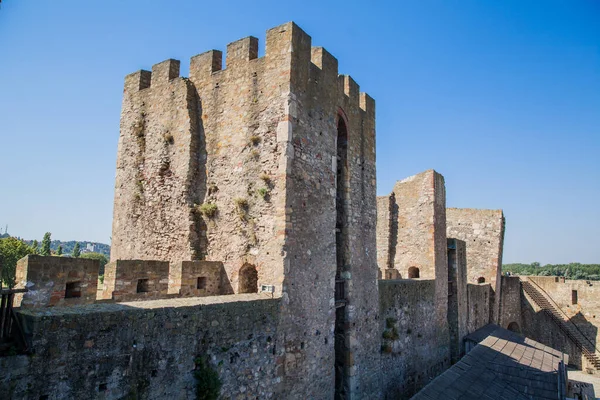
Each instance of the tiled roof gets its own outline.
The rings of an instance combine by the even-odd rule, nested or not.
[[[504,329],[497,327],[457,363],[434,380],[412,398],[415,400],[452,399],[468,400],[513,399],[517,400],[546,399],[557,399],[561,390],[559,379],[564,382],[563,367],[559,366],[563,358],[563,353]],[[473,340],[480,335],[476,332],[468,339]],[[488,326],[483,328],[486,333],[491,330]]]

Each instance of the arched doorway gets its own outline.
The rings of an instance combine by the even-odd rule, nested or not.
[[[419,278],[420,276],[420,272],[419,268],[415,267],[410,267],[408,270],[408,278],[410,279]]]
[[[477,279],[477,283],[480,284],[485,283],[485,279],[484,277],[480,277]]]
[[[516,333],[521,334],[521,331],[519,326],[517,322],[513,321],[514,322],[509,323],[507,329],[511,331]]]
[[[238,293],[258,293],[258,275],[256,267],[253,264],[245,263],[240,269],[239,274]]]

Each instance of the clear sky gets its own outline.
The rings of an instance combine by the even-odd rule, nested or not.
[[[270,1],[57,1],[3,0],[0,10],[0,225],[14,235],[39,240],[49,230],[55,239],[110,242],[113,192],[123,79],[126,74],[169,58],[181,59],[183,76],[187,75],[189,57],[213,48],[224,50],[228,42],[250,35],[258,37],[264,53],[264,31],[292,19],[313,37],[313,45],[323,46],[339,59],[340,73],[350,74],[377,102],[377,162],[379,195],[390,192],[395,181],[431,168],[445,175],[448,207],[503,208],[507,221],[504,262],[568,263],[572,261],[600,264],[600,0],[408,1]]]

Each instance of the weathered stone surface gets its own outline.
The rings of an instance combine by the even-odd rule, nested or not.
[[[436,284],[434,280],[410,280],[379,280],[382,338],[381,354],[382,384],[385,398],[396,399],[408,399],[430,381],[450,366],[450,350],[448,336],[448,329],[441,330],[436,320],[430,316],[435,315],[439,306],[436,302]]]
[[[192,297],[211,296],[229,294],[234,294],[221,262],[201,261],[181,261],[179,262],[171,263],[169,273],[169,293],[177,294],[182,297]]]
[[[467,335],[468,315],[468,302],[466,272],[467,268],[466,261],[466,242],[449,237],[448,242],[448,320],[450,340],[451,360],[454,365],[464,354],[464,347],[463,338]]]
[[[468,309],[467,324],[467,333],[471,333],[491,322],[490,319],[490,295],[491,291],[490,284],[474,284],[468,283],[467,286]]]
[[[100,265],[98,260],[63,257],[47,257],[35,255],[29,255],[18,261],[16,271],[16,288],[28,288],[28,293],[16,295],[15,306],[25,308],[49,307],[54,306],[69,306],[94,303],[96,299],[98,280],[98,270]]]
[[[584,345],[598,349],[600,341],[600,284],[596,281],[574,280],[567,280],[563,277],[553,276],[530,276],[523,278],[534,283],[537,290],[549,299],[563,319],[574,326],[586,339]],[[583,355],[580,348],[566,335],[534,301],[521,290],[520,295],[520,306],[521,316],[520,321],[515,315],[518,308],[514,303],[517,298],[515,290],[511,290],[512,295],[507,298],[503,292],[503,300],[508,307],[507,311],[502,313],[505,325],[513,321],[518,322],[522,333],[540,342],[569,354],[570,363],[582,369],[590,366],[592,371],[595,369]],[[507,277],[503,277],[504,284]],[[596,354],[600,353],[597,349]]]
[[[498,322],[499,305],[501,294],[500,280],[501,272],[505,221],[502,210],[486,210],[449,208],[446,213],[447,221],[447,236],[465,241],[467,245],[467,278],[469,283],[490,283],[493,296],[491,322]]]
[[[155,299],[165,298],[169,296],[169,263],[162,261],[136,260],[117,260],[106,265],[105,270],[102,294],[101,299],[111,299],[118,302]]]
[[[222,262],[234,292],[245,291],[241,270],[250,264],[257,272],[257,286],[273,285],[275,296],[281,296],[282,345],[278,350],[287,359],[283,366],[287,380],[282,397],[332,398],[335,370],[335,316],[345,328],[343,351],[337,358],[344,365],[338,370],[344,391],[352,396],[377,393],[379,334],[370,328],[378,316],[376,244],[375,239],[376,200],[375,147],[375,103],[350,76],[338,75],[338,61],[323,48],[311,46],[311,38],[292,22],[267,31],[265,56],[258,58],[258,39],[249,37],[227,45],[226,68],[222,69],[222,53],[214,50],[191,58],[189,79],[178,77],[179,62],[171,59],[154,66],[151,73],[142,71],[126,77],[118,155],[111,261],[133,259],[175,261],[213,260]],[[336,311],[334,295],[335,279],[338,271],[345,293],[345,307]],[[336,244],[336,197],[343,197],[343,215],[338,231],[344,238],[343,246]],[[338,154],[339,125],[345,125],[345,154]],[[344,265],[336,266],[336,247],[346,254]],[[344,181],[338,185],[337,169],[344,169]],[[213,205],[211,214],[206,212],[207,203]]]
[[[0,357],[0,392],[5,399],[38,399],[46,397],[53,399],[86,399],[91,398],[114,399],[130,398],[157,399],[186,399],[195,398],[194,360],[198,357],[206,357],[211,367],[218,373],[223,385],[224,398],[274,398],[281,384],[280,359],[277,355],[278,340],[277,329],[280,300],[267,298],[264,294],[176,299],[114,304],[101,304],[64,308],[21,310],[26,331],[31,335],[32,355]]]

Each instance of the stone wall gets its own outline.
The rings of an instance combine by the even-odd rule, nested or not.
[[[457,362],[464,354],[464,347],[463,338],[467,335],[468,313],[468,302],[466,272],[466,245],[464,241],[450,238],[448,242],[448,322],[450,339],[451,359],[452,363]]]
[[[467,332],[471,333],[491,322],[490,317],[490,299],[491,291],[490,284],[467,284],[468,311],[467,324]]]
[[[450,350],[447,330],[441,330],[433,316],[438,306],[436,302],[436,286],[433,280],[379,280],[381,318],[380,323],[382,334],[381,357],[382,382],[384,399],[408,399],[419,390],[450,366]]]
[[[195,398],[196,382],[194,375],[196,358],[204,358],[219,377],[223,385],[221,391],[225,398],[280,398],[283,370],[283,359],[277,355],[278,341],[277,327],[280,299],[266,299],[264,294],[161,300],[131,303],[90,305],[67,308],[21,310],[24,326],[31,343],[32,355],[0,357],[0,391],[5,399],[61,399],[90,398],[113,399],[133,398],[138,399]]]
[[[393,267],[392,246],[392,232],[393,232],[392,227],[393,216],[396,205],[395,199],[392,192],[392,195],[382,196],[377,196],[377,217],[376,232],[377,254],[377,261],[380,272],[381,279],[387,279],[385,272],[388,269]],[[397,238],[397,230],[394,233]]]
[[[536,288],[548,295],[569,320],[574,323],[581,333],[587,337],[596,348],[600,350],[600,283],[595,281],[575,280],[566,280],[562,277],[550,276],[530,276],[525,278],[535,283]],[[552,323],[547,327],[552,333],[536,328],[533,324],[544,317],[537,315],[538,306],[532,303],[528,296],[522,300],[528,303],[526,307],[530,315],[535,315],[535,319],[531,320],[523,319],[524,331],[530,334],[532,338],[548,345],[552,343],[559,347],[554,347],[569,354],[571,363],[585,364],[586,360],[581,358],[580,353],[570,342],[562,339],[562,332]],[[577,299],[573,297],[575,291]]]
[[[523,325],[521,311],[521,301],[522,289],[519,277],[501,276],[501,294],[500,312],[499,325],[504,328],[520,333]]]
[[[92,303],[96,301],[98,281],[99,260],[63,257],[46,257],[35,255],[28,255],[18,261],[16,269],[16,288],[28,288],[28,293],[15,295],[15,307],[29,308],[59,306],[69,306]]]
[[[177,294],[182,297],[194,297],[211,296],[229,294],[233,294],[233,291],[221,262],[201,261],[179,261],[171,264],[169,272],[169,293]]]
[[[139,260],[117,260],[106,265],[105,270],[102,294],[101,299],[111,299],[117,302],[156,299],[165,298],[169,296],[169,262],[161,261]]]
[[[501,293],[500,281],[502,261],[505,221],[502,210],[488,210],[468,209],[448,208],[446,213],[447,221],[447,236],[465,241],[467,245],[467,278],[469,283],[491,283],[493,297],[491,321],[497,323]]]
[[[526,293],[523,293],[521,297],[521,316],[522,324],[521,329],[523,335],[569,355],[568,364],[578,369],[584,369],[587,362],[581,351],[556,324],[551,317],[538,307]]]
[[[397,182],[393,190],[398,213],[397,241],[394,262],[394,268],[398,269],[403,279],[409,278],[409,268],[418,268],[420,278],[434,279],[438,276],[446,276],[446,222],[444,178],[432,169]],[[437,268],[445,273],[438,274]]]
[[[375,130],[375,102],[348,76],[338,75],[338,61],[322,47],[311,47],[311,38],[292,22],[267,30],[265,56],[258,58],[258,39],[250,37],[228,44],[225,69],[222,65],[222,52],[213,50],[191,58],[189,79],[178,78],[178,61],[169,60],[154,66],[152,73],[143,70],[126,77],[118,155],[111,259],[149,259],[184,261],[204,259],[222,261],[234,291],[240,292],[240,269],[247,264],[257,269],[257,286],[272,285],[276,296],[282,296],[282,322],[285,340],[279,350],[286,354],[285,375],[294,377],[283,396],[332,397],[334,382],[334,326],[337,313],[346,328],[343,346],[342,390],[355,395],[374,392],[378,386],[378,337],[367,329],[377,317],[377,268],[375,234],[376,215]],[[346,263],[342,265],[345,308],[335,311],[336,250],[346,253]],[[343,194],[344,217],[339,230],[346,237],[343,246],[336,243],[336,195]],[[338,160],[338,129],[341,123],[346,129],[344,159]],[[337,187],[337,167],[344,167],[345,180]]]

